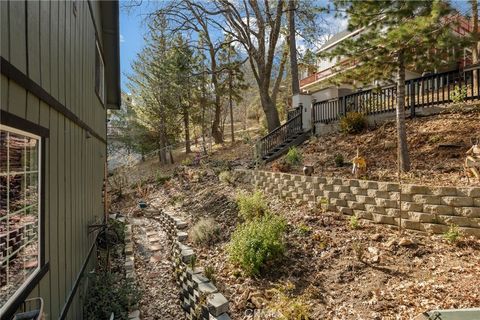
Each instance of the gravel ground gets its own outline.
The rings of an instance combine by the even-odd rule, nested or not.
[[[143,293],[140,303],[141,319],[148,319],[175,320],[184,319],[184,315],[179,305],[178,294],[178,289],[173,277],[173,273],[169,259],[169,249],[167,235],[161,228],[159,223],[151,219],[145,218],[138,218],[133,220],[133,231],[135,247],[135,268],[137,278],[137,282]]]

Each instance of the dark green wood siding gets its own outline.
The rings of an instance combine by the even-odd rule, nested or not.
[[[46,139],[45,194],[45,256],[50,265],[50,270],[31,293],[31,297],[42,296],[46,304],[46,319],[57,319],[69,296],[94,240],[94,234],[88,234],[87,225],[101,221],[103,217],[102,188],[106,155],[105,142],[91,135],[87,138],[86,130],[47,104],[15,82],[2,75],[0,79],[1,109],[50,129],[50,137]],[[72,112],[102,138],[106,140],[106,111],[95,93],[95,29],[88,2],[76,1],[76,16],[73,9],[73,2],[53,1],[30,2],[24,1],[0,1],[1,56],[24,73]],[[79,286],[68,312],[68,319],[82,319],[82,299],[85,287]],[[90,4],[96,20],[100,18],[100,4],[92,0]],[[88,264],[87,273],[93,266],[93,260]],[[96,21],[97,28],[101,28],[101,22]]]

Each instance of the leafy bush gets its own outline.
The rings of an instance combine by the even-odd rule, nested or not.
[[[239,215],[245,220],[250,220],[255,218],[260,217],[268,213],[268,206],[263,196],[262,192],[258,190],[253,193],[240,193],[237,197],[237,203],[239,210]]]
[[[367,127],[367,120],[364,114],[357,112],[346,112],[348,113],[344,116],[340,118],[340,122],[339,124],[341,132],[349,134],[354,134],[359,133],[366,129]]]
[[[235,179],[234,178],[230,171],[222,171],[218,176],[220,182],[228,184],[233,184]]]
[[[228,251],[231,261],[239,265],[248,276],[259,275],[263,268],[266,264],[279,258],[283,253],[285,249],[284,244],[284,235],[286,224],[280,217],[271,215],[264,216],[247,222],[239,226],[233,234],[228,247]]]
[[[334,162],[336,167],[343,167],[344,165],[345,164],[343,155],[339,153],[335,154],[334,158]]]
[[[210,218],[202,218],[193,226],[190,232],[190,236],[192,241],[197,244],[205,245],[209,245],[214,243],[219,240],[220,234],[220,226],[214,219]]]
[[[88,276],[90,281],[84,307],[84,319],[91,320],[97,320],[110,319],[112,311],[117,319],[128,319],[128,313],[130,308],[137,304],[140,298],[140,294],[132,280],[123,279],[120,275],[106,272],[104,273],[92,274]]]
[[[448,231],[444,233],[444,237],[449,243],[453,244],[457,242],[461,236],[461,234],[459,230],[458,225],[452,224],[451,224]]]
[[[291,147],[288,152],[285,158],[286,163],[293,166],[301,164],[302,160],[302,156],[299,150],[295,147]]]

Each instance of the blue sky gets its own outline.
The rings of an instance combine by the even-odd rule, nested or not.
[[[120,0],[120,26],[121,74],[121,82],[122,90],[128,92],[127,83],[128,82],[127,75],[131,73],[131,64],[135,59],[137,54],[140,52],[144,45],[144,37],[147,29],[144,20],[146,14],[153,11],[158,2],[154,1],[141,1],[139,6],[128,10],[124,7],[132,1]],[[463,12],[468,11],[469,7],[469,4],[467,0],[451,0],[453,6]]]

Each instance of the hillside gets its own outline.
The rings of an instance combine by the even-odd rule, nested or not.
[[[420,183],[430,185],[474,185],[479,183],[474,181],[468,182],[463,170],[463,164],[466,151],[472,146],[472,140],[480,139],[480,112],[471,112],[466,114],[452,113],[446,113],[434,116],[422,117],[407,120],[407,133],[412,167],[410,172],[402,176],[403,181],[409,183]],[[338,133],[311,139],[303,144],[300,148],[304,164],[315,166],[315,175],[347,177],[352,177],[350,160],[355,156],[357,147],[360,151],[360,154],[367,159],[368,171],[368,179],[389,181],[397,180],[396,147],[396,130],[394,121],[389,121],[360,134],[352,135]],[[342,155],[345,163],[343,167],[336,167],[334,159],[337,154]],[[274,170],[282,160],[281,158],[265,166],[267,170]],[[300,172],[302,167],[292,168],[291,172]]]

